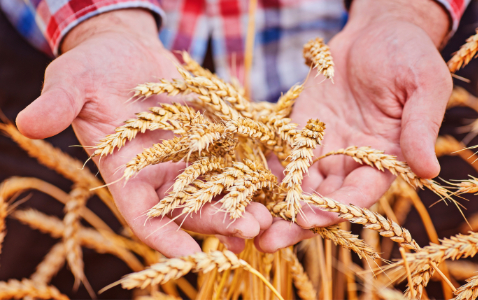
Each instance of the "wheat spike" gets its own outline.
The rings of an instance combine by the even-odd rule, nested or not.
[[[82,187],[75,187],[70,193],[70,198],[65,207],[65,216],[63,220],[64,227],[63,234],[63,241],[65,248],[67,262],[75,278],[75,290],[79,285],[82,280],[87,286],[84,270],[83,257],[77,234],[80,226],[80,211],[86,204],[87,199],[90,197],[90,191]]]
[[[207,273],[213,270],[219,272],[241,268],[259,277],[272,291],[279,299],[283,300],[279,293],[266,281],[259,272],[251,267],[248,263],[241,259],[228,250],[222,251],[212,251],[208,253],[199,252],[192,255],[180,258],[164,259],[158,263],[151,266],[145,270],[127,275],[117,282],[105,288],[107,289],[120,283],[124,289],[129,289],[138,288],[143,289],[151,285],[163,284],[169,281],[183,276],[191,271],[198,272]]]
[[[468,282],[460,287],[459,287],[455,293],[456,297],[451,300],[473,300],[477,298],[478,296],[478,276],[474,276],[466,280]]]
[[[136,118],[125,121],[125,124],[115,129],[115,133],[107,136],[101,140],[95,148],[96,149],[92,156],[105,156],[113,153],[115,149],[121,149],[127,142],[135,138],[138,133],[143,133],[147,130],[155,130],[159,129],[168,130],[172,130],[177,133],[184,133],[184,130],[181,125],[182,124],[176,120],[183,114],[192,117],[195,115],[195,110],[177,103],[171,104],[159,104],[162,106],[150,108],[150,112],[142,112],[136,114]]]
[[[469,235],[465,235],[459,234],[450,238],[443,239],[440,244],[432,244],[419,250],[415,253],[411,253],[407,254],[407,260],[410,264],[413,279],[414,289],[417,293],[417,298],[420,298],[424,289],[432,276],[434,272],[433,264],[437,266],[446,259],[451,259],[455,260],[460,258],[469,257],[473,257],[478,251],[478,233],[471,232]],[[400,272],[403,261],[399,261],[394,266],[398,266]],[[406,295],[410,294],[409,290],[407,290]]]
[[[283,257],[291,263],[290,269],[294,284],[297,290],[297,293],[301,299],[306,300],[313,300],[317,299],[317,293],[313,286],[313,285],[308,276],[304,271],[304,270],[296,255],[292,252],[290,248],[285,248],[281,250]]]
[[[177,178],[173,186],[173,192],[176,193],[183,190],[187,186],[199,177],[209,172],[216,171],[220,170],[224,168],[226,163],[224,159],[225,158],[212,156],[208,157],[201,158],[186,168]]]
[[[103,186],[103,182],[101,181],[87,169],[83,168],[83,163],[76,159],[75,159],[64,153],[59,149],[54,147],[46,141],[28,139],[21,134],[13,124],[0,124],[0,130],[4,132],[9,136],[23,149],[32,157],[36,158],[40,163],[53,170],[75,183],[91,189],[98,187]],[[118,211],[111,195],[107,189],[96,189],[95,192],[100,198],[109,208],[115,215],[118,220],[123,224],[126,224],[123,219],[122,215]]]
[[[286,201],[291,212],[293,223],[295,220],[295,212],[301,210],[300,200],[302,195],[302,190],[301,186],[303,178],[303,174],[307,173],[312,161],[313,151],[317,145],[320,145],[324,135],[325,124],[317,120],[309,120],[305,128],[298,133],[296,135],[292,144],[293,149],[290,156],[290,161],[285,170],[286,175],[281,184],[282,188],[287,191]]]
[[[295,100],[299,97],[301,93],[304,89],[304,85],[302,84],[300,85],[295,85],[291,87],[288,91],[279,98],[277,104],[275,108],[275,111],[277,115],[283,118],[285,118],[289,117],[292,111],[293,105],[295,104]]]
[[[475,55],[478,49],[478,29],[477,33],[467,39],[465,44],[461,47],[447,63],[449,68],[450,72],[454,73],[462,67],[466,66],[471,60]]]
[[[402,227],[390,220],[375,212],[373,212],[365,208],[358,207],[352,204],[348,205],[343,204],[335,200],[315,195],[308,196],[303,196],[303,199],[307,204],[314,205],[326,211],[339,213],[339,217],[347,220],[353,223],[361,224],[366,228],[378,231],[382,236],[387,237],[398,243],[403,247],[409,249],[418,249],[420,248],[416,242],[412,238],[408,230]]]
[[[2,246],[6,233],[6,225],[5,221],[8,214],[8,199],[12,196],[11,193],[12,192],[9,188],[7,184],[8,184],[8,178],[7,180],[1,183],[0,186],[0,254],[2,251]]]
[[[331,79],[333,82],[334,70],[334,65],[330,51],[329,47],[324,43],[322,38],[317,38],[311,40],[303,46],[303,56],[305,60],[305,64],[310,67],[317,69],[318,73],[322,73],[327,79]]]
[[[318,227],[310,229],[312,232],[319,234],[322,238],[331,240],[337,245],[339,245],[344,248],[349,249],[356,253],[359,257],[370,258],[374,260],[380,257],[372,247],[367,244],[356,235],[354,235],[347,231],[340,229],[337,225],[333,225],[324,228]],[[287,221],[291,221],[291,213],[289,209],[287,209],[287,203],[281,201],[276,203],[270,202],[267,206],[273,217],[279,217]]]
[[[33,282],[37,282],[43,284],[48,284],[51,280],[53,276],[57,274],[64,264],[66,259],[65,245],[61,241],[52,247],[41,263],[37,265],[36,270],[30,277]]]
[[[95,230],[87,228],[80,228],[77,234],[81,245],[93,249],[99,253],[108,253],[116,256],[123,260],[132,270],[142,270],[143,266],[133,254],[127,250],[115,244]],[[29,209],[25,210],[18,210],[13,212],[12,215],[14,218],[27,225],[42,232],[50,234],[54,238],[60,238],[63,236],[64,226],[62,221],[55,217],[46,215],[33,209]]]
[[[421,188],[426,187],[441,197],[450,198],[451,193],[446,189],[433,180],[420,178],[411,170],[407,163],[397,160],[396,156],[384,154],[384,151],[376,150],[369,147],[360,147],[352,146],[350,147],[330,152],[316,159],[315,161],[333,155],[346,155],[352,157],[357,162],[361,164],[365,164],[375,168],[381,171],[385,169],[389,170],[392,174],[396,176],[400,175],[407,183],[416,188]]]
[[[37,282],[34,282],[28,279],[23,279],[20,281],[15,279],[11,279],[6,282],[0,282],[0,299],[18,299],[26,297],[31,297],[39,299],[48,299],[65,300],[70,299],[65,295],[61,294],[55,287],[51,286],[44,285]]]
[[[455,183],[450,183],[451,185],[456,186],[458,190],[457,189],[456,193],[461,194],[467,193],[474,194],[478,193],[478,178],[475,177],[471,175],[469,175],[470,179],[459,181],[461,182]]]

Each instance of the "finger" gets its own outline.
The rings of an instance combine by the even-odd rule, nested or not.
[[[407,101],[404,107],[402,118],[402,126],[400,143],[403,155],[413,171],[419,176],[425,178],[432,178],[437,176],[441,170],[435,152],[434,147],[438,133],[444,114],[448,100],[452,90],[452,83],[451,78],[444,62],[443,66],[439,65],[430,64],[428,72],[421,75],[423,78],[419,79],[418,86],[415,91]],[[439,57],[434,59],[442,60]]]
[[[260,227],[260,230],[264,230],[268,229],[271,225],[272,223],[272,219],[273,219],[269,210],[263,205],[259,203],[253,202],[246,207],[246,211],[252,215],[258,222]]]
[[[273,253],[280,249],[293,245],[302,240],[310,238],[315,235],[312,231],[302,228],[297,225],[287,221],[279,219],[275,219],[273,223],[270,228],[259,235],[255,240],[255,244],[258,249],[263,252],[269,253]]]
[[[58,134],[69,126],[81,111],[85,100],[84,96],[77,87],[81,82],[81,80],[70,80],[68,69],[59,69],[59,66],[62,62],[60,58],[52,63],[47,69],[45,76],[45,85],[41,95],[33,102],[18,114],[16,121],[18,128],[22,134],[30,138],[37,139],[43,139]]]
[[[368,208],[372,205],[387,191],[394,179],[394,176],[388,172],[382,172],[371,167],[366,166],[362,166],[353,170],[345,179],[341,187],[337,190],[324,196],[345,204],[354,204],[360,207],[364,207]],[[334,213],[325,212],[312,205],[304,205],[302,209],[304,214],[298,217],[297,222],[298,225],[305,228],[330,226],[339,222],[338,214]],[[325,180],[322,184],[326,184]]]
[[[159,201],[156,191],[152,185],[146,182],[139,180],[132,180],[123,189],[121,185],[111,185],[110,189],[115,198],[118,208],[122,213],[125,219],[135,234],[140,239],[152,248],[157,250],[167,257],[178,257],[192,254],[201,250],[196,241],[188,234],[180,229],[178,225],[167,218],[156,218],[147,220],[146,211]]]
[[[237,254],[243,251],[245,247],[245,240],[237,237],[231,237],[219,235],[215,236],[225,245],[227,249]]]
[[[174,210],[171,216],[177,224],[180,224],[184,229],[203,234],[230,236],[237,237],[244,239],[251,239],[259,234],[261,227],[259,221],[249,212],[244,212],[242,217],[234,220],[230,219],[229,215],[219,210],[221,204],[217,202],[215,203],[209,203],[203,206],[201,210],[197,213],[188,215],[182,215],[182,209],[178,209]]]

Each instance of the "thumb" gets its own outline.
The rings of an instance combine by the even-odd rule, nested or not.
[[[52,80],[48,81],[48,76],[45,77],[45,87],[42,92],[42,95],[20,112],[16,119],[17,126],[20,132],[27,137],[34,139],[41,139],[53,136],[65,130],[73,121],[80,112],[84,103],[84,97],[74,86],[74,84],[65,84],[65,80]]]
[[[404,107],[402,117],[402,126],[400,143],[402,152],[406,160],[414,173],[423,178],[432,178],[438,176],[440,170],[440,166],[435,153],[435,145],[438,132],[442,122],[446,107],[452,88],[451,78],[448,73],[446,77],[441,81],[437,79],[433,84],[425,83],[415,91],[407,101]]]

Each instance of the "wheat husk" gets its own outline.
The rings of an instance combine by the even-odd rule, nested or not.
[[[465,66],[474,58],[476,53],[478,50],[478,29],[477,33],[467,39],[465,44],[461,46],[460,50],[458,50],[448,62],[448,66],[449,70],[453,73]]]

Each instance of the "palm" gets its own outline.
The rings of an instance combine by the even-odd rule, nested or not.
[[[127,101],[134,85],[163,78],[179,77],[174,64],[174,57],[161,46],[159,40],[150,41],[146,44],[133,36],[106,34],[86,41],[60,57],[51,64],[46,71],[44,92],[41,97],[59,101],[55,116],[63,116],[65,120],[55,120],[56,130],[61,131],[63,122],[67,127],[72,114],[77,115],[73,122],[73,127],[82,145],[89,146],[96,145],[100,139],[111,133],[126,120],[134,117],[134,113],[145,111],[159,102],[171,102],[166,96],[157,96],[139,101]],[[185,163],[168,163],[147,167],[125,184],[120,182],[108,186],[122,215],[138,237],[168,257],[186,255],[200,250],[198,244],[185,232],[178,229],[178,225],[167,218],[146,221],[145,213],[161,199],[172,185],[176,177],[185,167]],[[264,206],[251,213],[246,212],[244,218],[235,222],[230,226],[224,226],[224,215],[216,212],[215,208],[207,205],[202,211],[202,218],[198,215],[185,220],[183,228],[201,233],[228,236],[253,237],[259,233],[260,227],[268,226],[267,221],[272,219]],[[117,153],[101,158],[94,158],[106,183],[111,183],[121,178],[125,164],[146,148],[172,136],[170,132],[158,130],[139,135]],[[243,243],[239,238],[229,239],[232,250],[240,250]],[[261,223],[255,219],[262,214],[266,214]],[[175,221],[179,223],[184,219],[179,219]],[[60,87],[69,86],[68,90]],[[94,151],[89,149],[90,154]]]
[[[419,28],[409,24],[390,24],[365,29],[350,34],[345,30],[334,38],[329,44],[333,55],[336,69],[335,85],[318,77],[311,80],[297,102],[291,118],[302,126],[308,119],[317,118],[326,123],[326,132],[323,144],[315,150],[314,155],[319,156],[331,151],[352,146],[370,146],[407,160],[418,175],[424,177],[435,177],[438,170],[434,163],[433,143],[429,144],[436,136],[451,88],[450,77],[445,64],[432,42]],[[370,207],[386,191],[393,180],[393,175],[366,166],[362,166],[345,156],[332,156],[319,161],[310,168],[302,186],[305,193],[316,192],[344,203],[352,203],[362,207]],[[268,252],[295,243],[302,239],[311,237],[312,233],[297,226],[290,227],[287,222],[277,220],[258,240],[257,245]],[[298,218],[298,224],[304,228],[329,226],[339,221],[336,214],[327,213],[304,205],[305,218]],[[437,116],[433,119],[430,114]],[[278,241],[277,236],[283,237]]]

